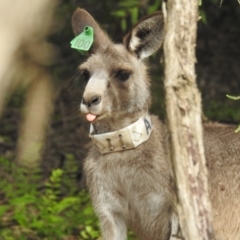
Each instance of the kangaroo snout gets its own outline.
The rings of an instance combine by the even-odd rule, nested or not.
[[[82,104],[86,105],[89,109],[92,105],[93,106],[98,105],[101,101],[101,96],[94,94],[93,96],[91,93],[91,95],[83,97],[82,98]]]

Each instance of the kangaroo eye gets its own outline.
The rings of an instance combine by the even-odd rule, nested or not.
[[[116,73],[115,77],[119,80],[123,82],[127,81],[129,78],[131,74],[131,72],[124,70],[120,70]]]
[[[83,77],[86,82],[89,80],[90,76],[90,74],[88,70],[83,70],[81,73]]]

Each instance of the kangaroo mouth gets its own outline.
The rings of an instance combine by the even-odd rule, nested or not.
[[[87,113],[89,114],[86,114],[86,118],[88,122],[93,122],[97,117],[97,115],[91,113]]]

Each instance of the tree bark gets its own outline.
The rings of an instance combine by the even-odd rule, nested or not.
[[[202,137],[201,108],[201,98],[196,84],[195,67],[196,58],[195,56],[196,34],[198,15],[198,0],[168,0],[167,7],[163,4],[166,32],[164,45],[165,65],[165,78],[164,83],[166,98],[166,103],[167,119],[170,138],[170,147],[169,151],[173,166],[173,171],[175,176],[177,195],[177,207],[181,231],[184,238],[190,240],[200,240],[214,239],[214,234],[212,225],[211,208],[208,192],[207,174]]]

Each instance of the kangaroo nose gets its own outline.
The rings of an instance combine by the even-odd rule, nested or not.
[[[82,103],[87,106],[89,107],[93,105],[98,105],[101,101],[101,97],[99,96],[93,96],[88,98],[84,97],[86,98],[83,97],[82,99]]]

